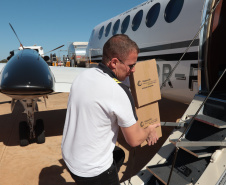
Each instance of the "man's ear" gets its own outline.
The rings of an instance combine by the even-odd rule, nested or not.
[[[116,64],[118,63],[118,59],[116,58],[111,58],[113,59],[109,62],[108,66],[111,70],[116,69]]]

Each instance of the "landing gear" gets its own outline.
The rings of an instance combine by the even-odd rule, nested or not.
[[[45,142],[45,136],[44,125],[43,120],[39,119],[36,121],[35,129],[36,139],[36,140],[38,144],[46,143]]]
[[[29,128],[26,121],[22,121],[24,122],[20,122],[19,125],[19,132],[20,142],[20,146],[27,146],[29,143]]]
[[[31,99],[19,100],[23,106],[27,115],[27,122],[25,121],[20,123],[19,127],[20,143],[21,146],[26,146],[30,143],[35,141],[39,144],[44,143],[45,141],[45,136],[44,125],[43,120],[39,119],[36,121],[36,125],[34,121],[34,117],[35,107],[37,102],[37,98],[35,99]]]
[[[27,122],[26,121],[20,122],[19,127],[20,146],[27,146],[28,144],[36,141],[39,144],[45,143],[45,135],[44,124],[42,119],[38,119],[34,128],[35,133],[35,137],[30,138],[29,131],[29,127]]]

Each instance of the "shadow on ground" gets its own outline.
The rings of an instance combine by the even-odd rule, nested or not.
[[[62,159],[59,160],[61,166],[55,165],[51,165],[53,166],[43,168],[39,176],[39,185],[75,185],[75,183],[73,182],[66,182],[66,181],[62,176],[63,171],[66,170],[66,166]]]
[[[8,114],[2,115],[0,117],[0,142],[2,142],[7,146],[14,146],[19,145],[19,123],[22,121],[26,121],[27,119],[25,112],[24,114],[24,109],[19,100],[16,104],[12,114]],[[44,123],[45,129],[45,133],[46,137],[62,135],[66,112],[66,109],[59,109],[61,110],[43,111],[39,112],[35,112],[35,120],[40,119],[42,119]],[[38,107],[36,107],[36,110],[38,110]]]

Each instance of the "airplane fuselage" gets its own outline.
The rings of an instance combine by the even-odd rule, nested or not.
[[[183,0],[179,1],[159,0],[154,1],[149,0],[100,24],[95,27],[91,35],[87,49],[87,56],[94,62],[100,62],[102,58],[102,49],[105,42],[111,37],[116,34],[126,34],[137,43],[140,50],[138,61],[141,61],[155,58],[157,62],[159,81],[161,85],[166,79],[168,75],[191,42],[198,31],[200,26],[204,1],[205,0]],[[172,86],[167,85],[161,89],[162,97],[182,102],[190,102],[195,94],[198,90],[197,78],[198,62],[198,53],[199,37],[195,38],[195,39],[187,53],[183,57],[180,64],[172,75],[170,79]]]

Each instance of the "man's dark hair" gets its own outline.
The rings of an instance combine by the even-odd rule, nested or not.
[[[139,49],[136,43],[130,39],[127,35],[123,34],[117,34],[112,37],[104,44],[103,51],[103,55],[102,62],[106,64],[107,63],[113,58],[117,58],[123,61],[123,60],[127,59],[126,58],[131,52],[136,51],[138,55],[139,51]]]

